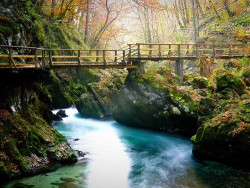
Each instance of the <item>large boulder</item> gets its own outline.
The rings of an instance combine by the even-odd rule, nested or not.
[[[193,149],[193,153],[195,157],[202,159],[212,160],[219,161],[225,163],[244,166],[249,168],[250,164],[249,160],[250,156],[249,150],[250,146],[250,128],[249,113],[250,105],[249,100],[236,101],[234,100],[229,100],[225,101],[221,101],[217,106],[212,117],[207,119],[203,125],[198,129],[197,134],[193,136],[191,140],[192,140],[194,144]]]
[[[211,81],[204,77],[195,77],[192,82],[192,85],[194,89],[209,89],[213,90],[214,88],[212,84],[211,85]]]
[[[240,96],[246,93],[246,86],[243,80],[237,76],[232,74],[226,73],[228,74],[224,74],[216,78],[216,87],[217,85],[216,92],[217,92],[221,93],[225,95],[229,92],[231,92],[233,97],[237,94]],[[230,99],[229,97],[228,99]]]
[[[250,69],[246,70],[242,75],[242,78],[245,83],[247,87],[250,87]]]
[[[197,127],[196,109],[197,105],[191,98],[188,94],[180,92],[178,90],[167,88],[168,87],[160,88],[154,87],[156,84],[149,83],[147,80],[136,79],[131,73],[127,78],[123,87],[120,91],[118,96],[117,105],[113,113],[115,120],[123,124],[130,126],[164,131],[173,133],[177,133],[189,135],[196,131]]]
[[[90,118],[99,118],[103,117],[103,114],[100,108],[98,103],[95,99],[93,95],[87,94],[83,94],[80,99],[80,100],[76,102],[76,107],[79,113],[85,117]]]

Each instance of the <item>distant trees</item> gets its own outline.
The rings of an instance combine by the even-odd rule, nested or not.
[[[119,33],[127,29],[122,27],[128,23],[134,30],[130,33],[136,37],[138,41],[151,43],[154,42],[170,42],[174,40],[190,41],[197,42],[200,36],[200,30],[204,29],[212,22],[225,22],[243,13],[242,10],[245,10],[249,4],[248,0],[168,0],[30,0],[37,8],[43,14],[60,23],[64,23],[76,27],[84,32],[84,41],[92,48],[96,48],[113,38],[119,44]],[[130,19],[129,24],[126,20]],[[128,36],[128,32],[124,34]],[[170,37],[174,35],[176,37]]]

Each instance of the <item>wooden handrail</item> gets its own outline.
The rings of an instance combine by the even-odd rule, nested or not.
[[[174,44],[152,43],[138,43],[134,44],[128,44],[128,46],[121,49],[111,50],[113,49],[50,49],[33,47],[0,45],[0,48],[6,48],[6,53],[0,52],[0,58],[6,58],[10,68],[17,68],[26,65],[19,62],[16,63],[16,59],[21,58],[25,58],[30,61],[27,65],[32,61],[34,68],[40,68],[53,67],[54,64],[58,65],[72,62],[72,64],[80,66],[86,65],[86,63],[94,61],[94,63],[109,67],[109,63],[119,65],[129,65],[125,63],[127,62],[145,60],[151,60],[155,61],[171,59],[195,59],[208,56],[219,58],[225,58],[242,57],[246,55],[250,57],[250,44],[223,44],[225,43],[217,44]],[[15,48],[21,49],[19,48],[28,49],[27,54],[19,53],[19,50],[15,50]],[[6,66],[6,62],[0,64],[1,67]],[[64,51],[69,51],[63,55]],[[62,61],[58,60],[62,58]]]

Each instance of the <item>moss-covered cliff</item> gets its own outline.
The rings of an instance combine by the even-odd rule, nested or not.
[[[81,96],[79,100],[76,100],[76,106],[79,112],[80,113],[85,117],[96,118],[100,118],[104,116],[108,116],[112,115],[112,113],[117,104],[117,99],[119,91],[123,85],[125,81],[125,79],[127,75],[127,71],[125,70],[95,70],[97,71],[93,71],[91,77],[95,78],[97,75],[99,79],[94,79],[85,85],[86,87],[86,93],[85,93]],[[88,75],[85,76],[88,78]]]
[[[0,78],[1,91],[0,102],[0,174],[1,182],[6,181],[10,179],[33,174],[47,170],[56,163],[69,163],[74,162],[77,160],[75,155],[64,137],[49,125],[53,119],[53,115],[51,110],[54,106],[61,107],[57,100],[53,100],[53,93],[56,93],[56,98],[63,99],[68,98],[67,97],[51,72],[35,70],[16,71],[1,71]],[[57,87],[52,91],[51,87],[57,84]],[[68,103],[63,103],[64,105]]]

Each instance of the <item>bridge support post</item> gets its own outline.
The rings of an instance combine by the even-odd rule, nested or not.
[[[183,81],[183,61],[182,61],[180,59],[176,60],[176,62],[175,71],[178,76],[180,80],[180,83],[184,82]]]
[[[145,73],[145,62],[139,61],[133,61],[132,63],[133,65],[137,65],[139,67],[136,71],[136,73]]]

